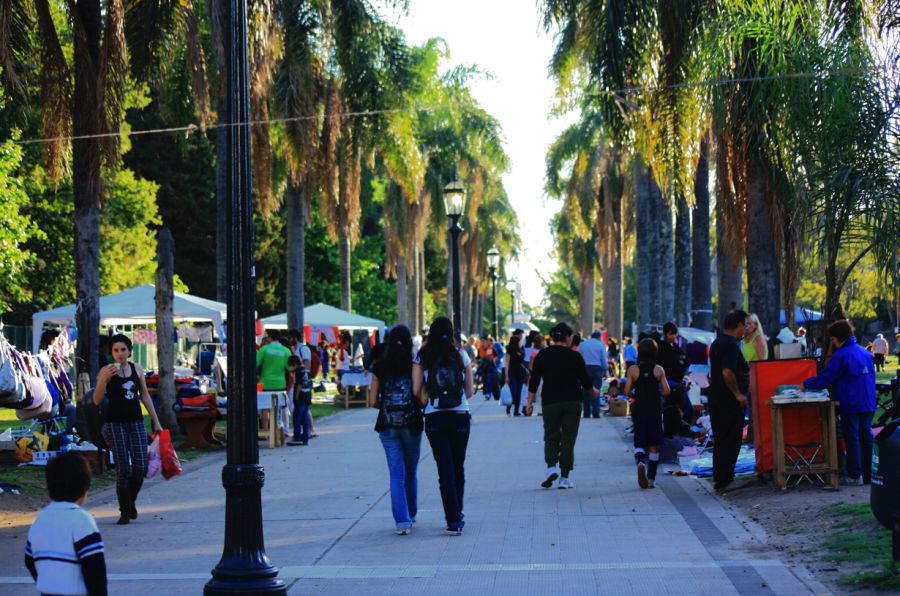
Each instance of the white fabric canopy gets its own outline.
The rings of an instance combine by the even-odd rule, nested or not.
[[[155,288],[154,284],[145,284],[99,298],[100,325],[127,325],[156,324]],[[222,337],[222,327],[227,314],[227,306],[222,303],[175,291],[173,305],[174,320],[179,321],[211,321],[220,337]],[[43,325],[47,323],[64,324],[75,319],[76,306],[73,304],[37,313],[32,316],[34,347],[39,345]]]
[[[689,343],[697,342],[709,345],[715,340],[715,333],[699,329],[687,327],[678,327],[678,334]]]
[[[303,321],[304,325],[313,328],[320,327],[336,327],[349,330],[360,329],[377,329],[382,336],[385,325],[384,321],[379,320],[348,312],[326,304],[319,303],[304,308]],[[272,329],[287,329],[287,314],[283,313],[261,319],[264,327]]]

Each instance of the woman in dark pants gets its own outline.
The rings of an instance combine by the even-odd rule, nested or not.
[[[445,515],[447,532],[452,535],[461,535],[464,526],[463,501],[465,481],[464,465],[470,430],[469,400],[473,392],[473,376],[468,355],[455,345],[453,324],[447,317],[439,317],[431,324],[425,343],[414,360],[413,371],[413,391],[419,398],[424,407],[425,429],[437,467],[441,496]]]
[[[108,397],[107,420],[102,429],[103,436],[115,456],[116,470],[116,490],[121,515],[116,524],[123,525],[138,517],[135,502],[144,480],[148,464],[147,449],[148,445],[141,407],[142,402],[151,418],[154,432],[160,432],[162,428],[147,389],[143,371],[137,364],[128,361],[132,350],[131,340],[127,336],[119,334],[110,339],[111,352],[114,362],[100,369],[93,397],[93,403],[100,407],[104,397]]]
[[[531,414],[536,391],[543,379],[543,387],[541,395],[543,414],[546,472],[545,479],[540,485],[549,489],[555,480],[562,475],[557,488],[564,489],[574,488],[569,476],[574,466],[574,448],[581,419],[584,391],[591,391],[594,396],[599,396],[599,391],[595,388],[587,372],[584,360],[579,353],[570,349],[574,330],[565,323],[558,323],[550,332],[553,345],[538,354],[533,363],[526,408],[526,416]]]

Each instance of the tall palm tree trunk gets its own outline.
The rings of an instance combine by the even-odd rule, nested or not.
[[[406,263],[406,259],[402,256],[400,256],[395,267],[396,279],[397,317],[396,323],[409,326],[410,298],[407,283],[408,279]]]
[[[675,322],[680,326],[688,325],[690,318],[691,302],[691,213],[685,198],[680,195],[675,198],[676,219],[675,236],[674,271],[675,291],[674,302]]]
[[[580,279],[579,308],[578,323],[583,336],[588,334],[593,330],[596,295],[595,268],[591,262],[582,267]]]
[[[709,203],[710,198],[709,189],[708,142],[704,139],[701,143],[700,154],[695,175],[694,194],[695,200],[691,215],[692,223],[692,232],[691,301],[693,326],[700,329],[712,330],[711,278],[709,226],[710,222]]]
[[[289,328],[302,330],[304,325],[304,317],[305,299],[304,294],[305,272],[305,241],[307,200],[306,195],[307,187],[300,183],[289,182],[286,192],[287,213],[286,230],[286,298],[287,322]]]
[[[655,279],[659,280],[659,312],[655,322],[662,323],[674,319],[675,289],[675,265],[673,245],[673,230],[672,205],[654,182],[656,188],[658,225],[658,240],[657,251],[659,268]]]
[[[635,159],[634,167],[636,247],[635,254],[636,303],[636,325],[639,330],[651,321],[652,298],[651,293],[651,273],[652,261],[655,257],[652,254],[653,243],[650,237],[652,212],[651,207],[651,179],[648,168]]]
[[[76,324],[79,330],[78,356],[93,385],[99,366],[99,294],[100,286],[99,271],[99,217],[101,193],[101,164],[102,146],[99,138],[76,138],[103,133],[103,116],[99,99],[102,23],[100,0],[84,0],[74,5],[76,26],[74,32],[75,80],[73,102],[73,131],[76,139],[73,143],[73,183],[74,203],[76,296],[78,307],[76,311]]]
[[[420,240],[418,251],[417,278],[416,301],[415,310],[416,326],[415,333],[419,332],[424,328],[426,323],[425,318],[425,273],[424,240]]]
[[[349,236],[342,236],[339,240],[339,260],[341,288],[341,309],[350,312],[352,308],[351,295],[351,258],[352,248]]]
[[[227,169],[228,157],[226,143],[227,124],[226,119],[227,91],[226,78],[223,74],[218,77],[216,88],[217,127],[216,134],[216,160],[215,171],[216,193],[216,213],[215,217],[216,231],[216,255],[215,259],[216,273],[216,300],[225,303],[227,299],[227,262],[229,234],[227,204]],[[207,5],[217,68],[217,72],[226,73],[224,40],[226,33],[222,29],[222,25],[227,22],[227,3],[219,1],[210,0]]]
[[[770,165],[762,163],[763,158],[757,157],[751,160],[748,182],[748,207],[747,262],[748,300],[750,311],[757,314],[766,333],[773,336],[780,327],[780,268],[779,259],[775,249],[774,236],[769,213],[769,202],[775,199],[770,195],[771,189]]]

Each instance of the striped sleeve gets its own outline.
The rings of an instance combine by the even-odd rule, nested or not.
[[[100,535],[99,532],[94,532],[74,542],[75,553],[78,559],[82,560],[88,557],[98,554],[103,554],[104,548],[104,544]]]
[[[31,544],[30,540],[26,542],[25,559],[25,565],[34,580],[37,580],[37,573],[33,556]]]

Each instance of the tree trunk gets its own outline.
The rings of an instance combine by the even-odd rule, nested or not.
[[[693,326],[700,329],[711,330],[713,325],[711,293],[710,241],[709,230],[710,220],[709,203],[710,199],[709,188],[708,141],[702,140],[700,150],[700,154],[695,175],[694,194],[695,200],[692,212],[692,256],[691,301]]]
[[[415,333],[419,333],[424,328],[427,323],[425,319],[425,278],[426,274],[425,267],[425,260],[424,240],[419,242],[418,252],[417,283],[416,300],[416,326]]]
[[[341,308],[346,311],[351,312],[352,305],[351,302],[351,254],[352,250],[349,236],[344,235],[339,240],[339,254],[340,268],[341,290]]]
[[[760,162],[761,158],[757,157],[751,160],[748,181],[748,212],[747,247],[746,251],[747,263],[748,299],[750,312],[758,316],[763,329],[767,335],[774,336],[780,327],[780,269],[779,258],[776,252],[768,206],[770,201],[775,199],[768,195],[771,191],[769,166]]]
[[[306,189],[304,185],[289,182],[286,193],[287,213],[286,220],[286,300],[287,322],[288,328],[303,331],[305,300],[304,292],[305,270],[305,243],[306,209],[307,202],[305,194]]]
[[[396,323],[409,326],[409,321],[408,317],[409,309],[409,296],[407,282],[407,275],[406,260],[403,256],[399,256],[395,268],[396,280],[397,316]]]
[[[652,296],[650,291],[651,285],[651,261],[656,257],[651,257],[652,242],[649,236],[652,216],[650,187],[652,182],[647,167],[638,160],[634,160],[634,166],[636,248],[635,253],[636,307],[636,325],[639,331],[651,321]]]
[[[175,363],[174,336],[174,316],[173,311],[174,291],[173,287],[174,269],[174,241],[169,228],[162,228],[158,235],[158,255],[155,282],[158,374],[159,374],[157,414],[163,427],[167,429],[177,429],[177,420],[174,408],[176,395],[174,368]]]
[[[656,276],[650,280],[658,280],[659,296],[659,313],[655,321],[660,324],[674,320],[675,280],[675,268],[673,244],[674,240],[673,235],[672,204],[662,193],[658,186],[654,183],[657,198],[658,236],[657,252],[659,269]]]
[[[743,267],[740,248],[731,245],[726,238],[726,231],[725,214],[719,206],[717,199],[716,218],[716,232],[717,238],[716,261],[718,285],[718,323],[720,323],[726,314],[732,310],[743,307],[742,290]]]
[[[99,210],[101,194],[101,138],[77,138],[104,133],[102,109],[98,102],[100,78],[102,22],[100,1],[93,0],[79,2],[74,5],[77,15],[76,22],[81,25],[74,32],[74,46],[75,74],[72,117],[73,121],[73,181],[75,242],[76,324],[79,332],[76,358],[85,367],[80,370],[88,374],[93,386],[99,367],[99,293],[100,289],[99,262]]]
[[[595,277],[595,267],[591,264],[582,268],[580,279],[579,310],[578,322],[582,336],[589,335],[593,329],[595,308],[595,292],[596,288]]]
[[[216,0],[209,0],[207,6],[217,68],[217,72],[220,73],[216,87],[216,108],[217,112],[216,151],[215,179],[216,183],[216,211],[215,215],[216,235],[216,255],[215,259],[216,273],[216,300],[223,303],[227,302],[227,261],[229,236],[227,202],[227,164],[228,158],[226,142],[227,130],[227,97],[225,53],[225,33],[222,29],[222,24],[227,22],[227,3]]]
[[[680,326],[687,326],[690,320],[691,302],[691,213],[685,198],[680,195],[675,198],[676,219],[674,263],[675,291],[674,301],[675,323]]]

